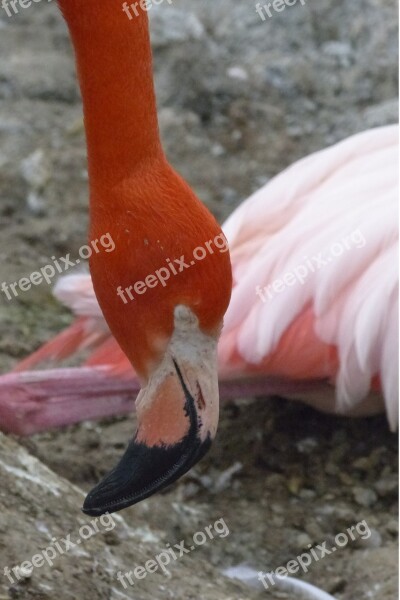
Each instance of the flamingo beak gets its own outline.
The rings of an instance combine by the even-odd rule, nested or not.
[[[185,358],[180,359],[168,354],[159,368],[150,379],[146,387],[142,389],[136,401],[138,420],[138,429],[134,438],[129,444],[119,463],[88,495],[84,503],[83,510],[88,515],[97,516],[107,512],[115,512],[139,502],[168,486],[184,474],[203,457],[210,447],[217,430],[219,407],[216,353],[211,352],[192,362]]]

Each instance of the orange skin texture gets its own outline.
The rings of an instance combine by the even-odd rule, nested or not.
[[[221,252],[212,244],[213,254],[208,251],[204,259],[179,272],[179,264],[173,263],[178,274],[171,274],[164,288],[160,282],[140,295],[132,288],[133,300],[125,293],[126,305],[117,294],[118,285],[124,289],[142,281],[162,267],[169,267],[165,259],[175,260],[184,255],[186,264],[190,264],[195,247],[206,248],[204,244],[222,233],[219,225],[180,177],[165,162],[161,163],[136,179],[126,180],[118,189],[112,190],[116,197],[114,202],[107,196],[107,205],[92,198],[90,239],[95,239],[109,231],[115,244],[115,251],[107,253],[92,254],[90,267],[97,298],[111,331],[141,377],[147,378],[155,363],[161,358],[173,329],[174,307],[180,304],[190,307],[199,319],[201,329],[206,333],[217,335],[230,299],[232,284],[229,252]]]

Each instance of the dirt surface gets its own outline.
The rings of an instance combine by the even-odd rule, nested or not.
[[[326,590],[340,600],[393,600],[397,595],[397,443],[382,417],[354,421],[324,416],[300,405],[277,399],[247,400],[223,408],[218,440],[209,456],[171,490],[124,512],[112,532],[100,532],[76,551],[58,557],[55,566],[38,568],[12,585],[2,570],[27,560],[49,544],[52,536],[60,539],[89,521],[80,514],[82,495],[69,482],[87,491],[116,461],[134,428],[133,417],[83,425],[19,441],[55,473],[35,462],[11,440],[0,437],[0,598],[46,599],[78,597],[146,600],[150,598],[293,598],[280,592],[247,590],[221,575],[221,570],[242,563],[262,572],[274,570],[318,544],[335,545],[334,536],[365,520],[370,532],[311,565],[307,573],[296,574]],[[152,29],[161,132],[169,158],[221,221],[249,194],[296,159],[364,129],[394,122],[397,117],[397,59],[395,2],[391,0],[308,0],[262,21],[249,0],[196,0],[189,3],[175,0],[172,6],[165,3],[152,12]],[[9,18],[0,7],[0,281],[13,282],[70,251],[72,257],[86,240],[87,216],[87,174],[80,102],[68,36],[55,4],[42,1]],[[0,367],[3,372],[71,321],[70,315],[52,300],[50,287],[42,284],[10,301],[0,292]],[[216,537],[174,563],[172,575],[150,574],[126,591],[115,575],[143,564],[170,545],[189,539],[222,517],[231,532],[225,537]]]

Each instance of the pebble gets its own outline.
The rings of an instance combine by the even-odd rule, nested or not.
[[[332,463],[328,463],[327,465],[326,463],[325,470],[326,474],[331,475],[337,475],[339,471],[339,467],[336,464]]]
[[[48,164],[48,160],[43,150],[41,149],[37,149],[21,162],[20,170],[23,177],[28,184],[35,190],[43,189],[50,177],[50,172]]]
[[[398,486],[397,478],[394,476],[388,476],[379,480],[374,484],[374,488],[377,492],[379,496],[384,497],[392,494],[397,492]]]
[[[342,472],[338,474],[338,476],[342,484],[350,486],[354,483],[354,480],[348,473]]]
[[[232,480],[235,474],[242,470],[243,464],[237,461],[227,469],[220,473],[216,480],[214,484],[214,493],[219,493],[231,486]]]
[[[230,78],[245,81],[249,80],[248,79],[248,73],[242,67],[238,66],[232,66],[227,70],[227,74]]]
[[[365,507],[369,507],[373,505],[377,500],[377,494],[372,489],[364,488],[353,488],[353,495],[355,502],[361,506]]]
[[[371,457],[362,457],[357,459],[352,463],[354,468],[364,471],[369,472],[373,466],[371,459]]]
[[[315,438],[309,437],[301,439],[296,443],[296,447],[299,452],[305,454],[309,454],[313,452],[318,446],[318,442]]]
[[[350,44],[336,41],[333,40],[325,42],[322,46],[322,51],[326,54],[331,56],[342,57],[346,57],[352,54],[352,49]]]
[[[312,545],[313,541],[309,535],[307,533],[303,532],[296,537],[296,544],[300,549],[307,548],[311,543]]]
[[[309,521],[305,526],[306,533],[310,536],[310,538],[314,541],[322,540],[323,538],[323,532],[318,524],[314,521]]]
[[[281,514],[284,513],[284,508],[279,504],[271,504],[271,510],[275,513]]]
[[[46,212],[46,201],[42,195],[38,194],[34,191],[29,191],[28,195],[26,200],[27,206],[30,212],[35,215],[38,216],[44,215]]]
[[[306,489],[302,489],[299,493],[299,497],[304,500],[311,500],[315,499],[317,495],[315,491],[314,490]]]
[[[381,547],[382,543],[382,538],[380,533],[376,529],[370,528],[369,529],[371,535],[367,538],[363,532],[363,537],[358,536],[355,540],[354,545],[359,548],[377,548]]]
[[[348,67],[351,65],[352,49],[350,44],[340,42],[336,41],[328,41],[322,45],[322,52],[327,56],[335,58],[342,67]]]
[[[398,521],[395,519],[393,519],[389,521],[386,526],[386,530],[390,533],[396,535],[398,535],[399,527]]]
[[[297,476],[293,476],[292,478],[291,476],[287,482],[287,487],[290,492],[294,495],[297,495],[299,492],[303,483],[303,479],[302,478]]]
[[[22,579],[22,580],[31,578],[33,570],[33,565],[30,569],[23,568],[18,565],[14,567],[15,571],[14,572],[17,578],[18,579]]]

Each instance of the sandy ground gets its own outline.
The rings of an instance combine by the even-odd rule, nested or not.
[[[59,540],[89,521],[79,511],[83,496],[72,484],[87,491],[115,462],[135,426],[132,418],[82,425],[20,441],[30,455],[9,439],[0,437],[0,598],[46,599],[78,597],[146,600],[150,598],[292,598],[274,590],[255,592],[223,578],[221,570],[241,563],[266,572],[277,568],[319,543],[334,547],[336,535],[365,520],[369,533],[315,562],[301,576],[343,600],[393,600],[397,595],[397,441],[382,417],[353,421],[325,416],[284,399],[239,400],[223,409],[218,439],[210,455],[169,491],[124,512],[112,531],[103,531],[66,555],[58,556],[53,567],[45,566],[11,583],[2,570],[26,561],[49,544],[53,535]],[[165,3],[153,14],[152,29],[161,130],[169,158],[221,221],[246,197],[295,159],[369,127],[396,121],[396,18],[393,0],[307,1],[262,22],[249,0],[197,0],[190,3],[175,0],[172,7]],[[41,2],[10,18],[0,8],[0,149],[1,281],[12,282],[48,263],[50,257],[74,253],[87,239],[87,177],[80,102],[68,37],[55,3]],[[70,315],[53,301],[50,288],[44,284],[9,301],[0,293],[0,366],[3,372],[71,321]],[[170,575],[152,573],[127,590],[116,579],[116,573],[142,564],[170,545],[186,540],[223,517],[230,534],[209,541],[174,563]],[[37,456],[54,474],[29,456]]]

